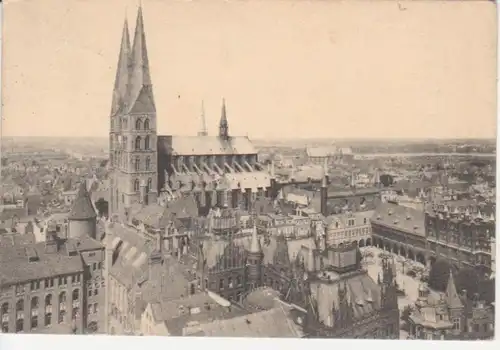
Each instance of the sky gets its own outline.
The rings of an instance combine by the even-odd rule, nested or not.
[[[209,134],[217,133],[222,97],[226,100],[230,134],[262,138],[488,138],[496,136],[496,10],[493,2],[400,1],[400,5],[395,1],[304,1],[142,0],[153,87],[156,102],[159,134],[195,135],[200,127],[201,104],[203,99]],[[131,35],[134,31],[138,0],[7,0],[4,4],[4,30],[2,82],[3,136],[40,136],[73,137],[104,136],[108,134],[111,97],[124,18],[128,18]]]

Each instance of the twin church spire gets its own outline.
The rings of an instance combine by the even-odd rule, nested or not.
[[[121,44],[116,75],[112,101],[111,115],[125,114],[137,112],[144,113],[154,113],[156,112],[153,94],[144,26],[144,22],[141,4],[138,9],[133,42],[131,46],[128,25],[128,21],[125,19],[123,27]],[[225,100],[223,98],[222,105],[221,118],[219,124],[219,136],[225,140],[229,139],[229,130],[226,112]],[[201,130],[197,135],[204,136],[208,135],[206,124],[204,107],[202,101]]]
[[[132,47],[131,47],[129,33],[128,22],[125,18],[122,34],[122,37],[114,88],[111,115],[133,113],[136,111],[155,113],[155,107],[152,88],[144,25],[141,5],[138,10],[134,35]]]

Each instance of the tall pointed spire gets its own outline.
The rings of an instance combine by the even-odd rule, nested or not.
[[[458,308],[462,308],[463,306],[462,302],[457,292],[452,272],[450,269],[450,273],[448,282],[446,290],[446,294],[448,307],[454,309]]]
[[[197,134],[200,136],[206,136],[208,135],[207,128],[206,124],[205,115],[204,101],[202,99],[201,108],[201,129],[199,133]]]
[[[261,246],[260,241],[257,234],[256,219],[256,215],[254,215],[253,224],[252,237],[251,244],[249,252],[257,254],[261,252]]]
[[[125,19],[122,34],[121,44],[120,49],[115,80],[114,91],[113,89],[112,106],[111,115],[116,115],[123,107],[127,93],[127,88],[129,77],[130,53],[130,39],[129,35],[128,22],[126,18]]]
[[[228,128],[229,128],[227,119],[225,99],[223,97],[222,102],[222,104],[221,117],[219,125],[219,137],[226,139],[229,137],[229,132]]]
[[[151,79],[149,68],[149,61],[148,57],[142,10],[141,4],[138,9],[134,38],[131,55],[130,78],[129,83],[128,112],[132,111],[136,104],[140,104],[141,111],[150,112],[154,112],[155,110]]]

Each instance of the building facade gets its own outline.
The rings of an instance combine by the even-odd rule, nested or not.
[[[453,264],[460,268],[463,265],[475,268],[480,273],[489,277],[493,271],[492,258],[492,247],[491,243],[495,235],[495,218],[493,212],[488,216],[481,213],[480,209],[472,207],[461,209],[457,207],[451,209],[446,205],[439,206],[435,206],[425,214],[425,224],[430,257],[433,261],[438,258],[445,258]]]

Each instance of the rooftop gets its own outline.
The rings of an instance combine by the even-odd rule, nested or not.
[[[381,203],[376,209],[372,217],[371,221],[378,225],[382,225],[417,236],[425,237],[425,215],[423,211],[390,203]]]

